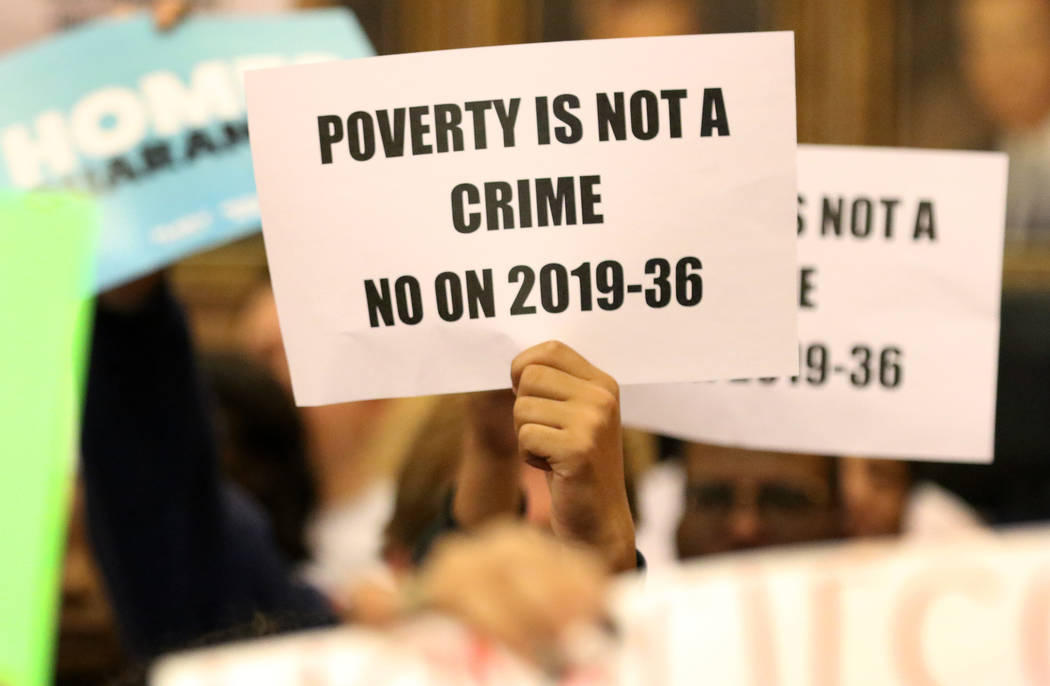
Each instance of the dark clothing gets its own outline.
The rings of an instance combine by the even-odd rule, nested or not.
[[[222,479],[208,411],[201,388],[184,317],[166,289],[159,287],[146,306],[132,315],[97,310],[90,360],[82,434],[82,468],[90,536],[127,649],[139,657],[150,657],[249,622],[262,612],[281,628],[298,628],[335,622],[335,616],[324,597],[312,587],[295,580],[276,549],[267,520],[251,500]]]
[[[994,446],[994,462],[990,464],[919,463],[914,466],[916,480],[930,480],[960,496],[978,511],[984,521],[993,526],[1004,526],[1050,519],[1050,409],[1050,350],[1047,345],[1047,336],[1050,331],[1050,294],[1043,292],[1005,292],[1002,297]]]

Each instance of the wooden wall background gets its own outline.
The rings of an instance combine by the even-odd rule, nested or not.
[[[975,148],[988,144],[988,130],[967,94],[956,66],[951,0],[709,0],[695,5],[703,31],[791,30],[795,32],[799,142],[868,145],[897,145],[940,148]],[[578,38],[583,34],[578,11],[585,2],[616,3],[638,0],[347,0],[382,54]],[[265,253],[259,236],[184,261],[173,268],[173,279],[190,312],[198,340],[206,347],[230,346],[234,316],[252,289],[265,277]],[[1050,289],[1050,255],[1028,253],[1007,255],[1004,282],[1007,288]],[[301,5],[319,4],[318,0],[302,0]]]

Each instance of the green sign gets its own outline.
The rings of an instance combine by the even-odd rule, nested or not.
[[[62,550],[76,454],[80,406],[90,308],[86,296],[91,279],[96,213],[93,203],[80,196],[54,193],[8,194],[0,194],[0,686],[43,686],[50,683],[62,563]]]

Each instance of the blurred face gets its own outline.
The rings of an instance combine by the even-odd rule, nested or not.
[[[855,458],[844,458],[839,464],[840,491],[845,518],[846,535],[861,537],[896,535],[900,532],[901,521],[910,485],[909,465],[901,461]]]
[[[110,678],[121,669],[123,658],[116,632],[114,620],[87,538],[82,496],[77,492],[75,499],[70,524],[63,570],[60,618],[56,660],[56,675],[59,683],[99,683]]]
[[[837,536],[839,527],[839,512],[833,493],[831,460],[826,457],[754,451],[690,443],[685,454],[687,480],[685,509],[677,531],[678,558],[684,559],[704,555],[759,547],[825,540]]]
[[[1039,126],[1050,114],[1050,0],[959,0],[958,18],[963,48],[963,67],[979,102],[993,120],[1007,130],[1021,131]]]

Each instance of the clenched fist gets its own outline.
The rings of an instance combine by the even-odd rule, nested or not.
[[[474,536],[450,536],[439,543],[421,571],[391,584],[366,583],[357,585],[337,601],[347,619],[375,626],[384,626],[422,610],[437,610],[460,620],[480,633],[497,639],[541,667],[557,669],[570,660],[568,640],[576,626],[595,626],[603,619],[608,576],[604,564],[590,551],[564,545],[532,527],[518,523],[502,522],[481,527]]]
[[[625,488],[618,386],[614,379],[591,364],[571,348],[559,342],[551,341],[529,348],[516,357],[511,368],[512,386],[516,395],[514,406],[514,424],[522,460],[546,471],[551,499],[551,522],[553,531],[559,538],[584,544],[596,550],[614,572],[632,569],[636,566],[634,527]]]

